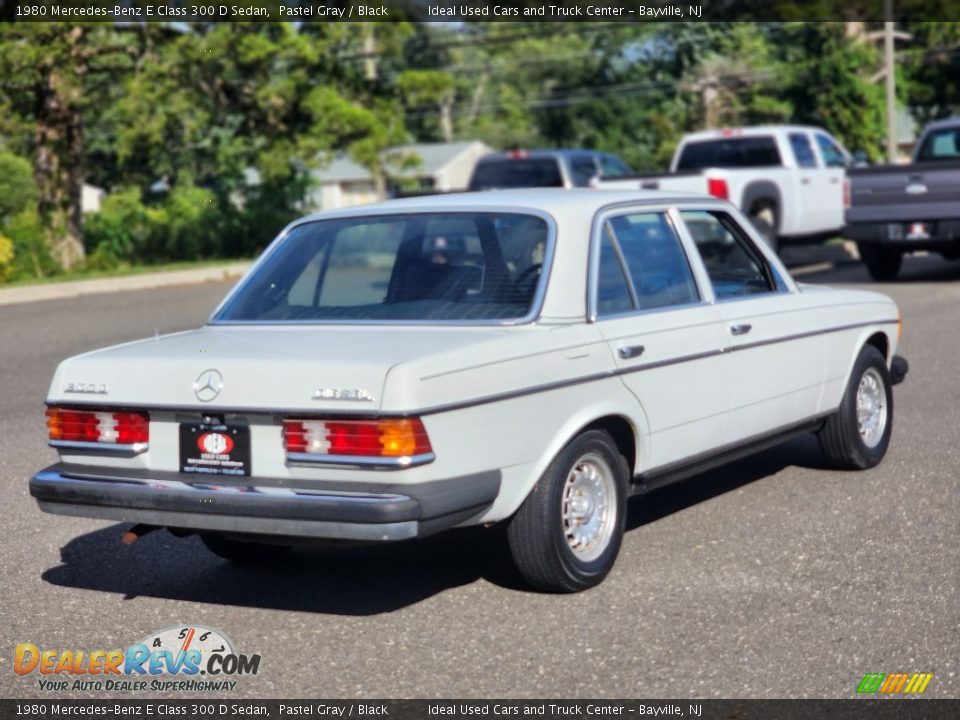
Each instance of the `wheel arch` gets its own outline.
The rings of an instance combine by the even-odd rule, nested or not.
[[[770,181],[761,180],[750,183],[744,188],[741,205],[742,212],[749,217],[755,208],[770,205],[774,211],[775,231],[779,234],[782,230],[784,208],[780,191],[776,184]]]

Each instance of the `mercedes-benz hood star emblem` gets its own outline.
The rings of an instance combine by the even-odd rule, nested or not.
[[[202,372],[193,383],[193,390],[197,399],[202,402],[209,402],[215,399],[219,394],[223,387],[223,379],[221,373],[215,369],[209,369]]]

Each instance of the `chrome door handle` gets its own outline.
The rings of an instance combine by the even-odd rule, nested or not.
[[[809,178],[802,178],[801,180],[801,184],[805,185],[809,185],[811,181]]]
[[[752,324],[742,323],[730,325],[730,332],[734,335],[744,335],[750,332],[752,328]]]
[[[618,354],[621,359],[629,359],[637,357],[643,354],[645,347],[641,345],[637,345],[633,346],[623,346],[618,349]]]

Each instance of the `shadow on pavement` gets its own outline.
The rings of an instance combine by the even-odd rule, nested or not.
[[[946,260],[936,253],[924,256],[906,256],[901,270],[896,280],[888,283],[878,283],[871,279],[863,263],[847,263],[821,272],[807,273],[797,278],[798,281],[813,283],[833,283],[877,285],[885,287],[899,284],[949,282],[960,281],[960,262]]]
[[[266,569],[237,568],[210,553],[196,537],[177,538],[165,531],[152,532],[128,547],[119,541],[128,524],[118,524],[75,538],[61,549],[61,564],[44,572],[42,578],[53,585],[125,595],[128,600],[141,596],[214,604],[342,615],[363,616],[395,611],[447,590],[483,580],[510,590],[528,590],[511,564],[504,526],[455,530],[423,540],[395,544],[326,548],[298,548]],[[629,531],[773,474],[791,465],[826,470],[814,438],[808,436],[632,500],[626,523]]]

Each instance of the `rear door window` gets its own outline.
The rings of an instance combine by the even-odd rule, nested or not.
[[[803,168],[817,168],[817,161],[807,133],[789,133],[789,139],[798,167]]]
[[[636,298],[637,309],[646,310],[693,303],[700,300],[693,274],[679,238],[663,213],[638,213],[612,217],[607,224],[622,254]]]
[[[724,168],[753,167],[769,167],[783,165],[775,139],[771,136],[752,136],[750,137],[732,137],[713,140],[691,142],[684,145],[677,167],[678,170],[693,170],[711,167]]]
[[[588,187],[590,183],[599,173],[597,165],[593,158],[588,155],[574,155],[570,161],[572,181],[575,187]]]

